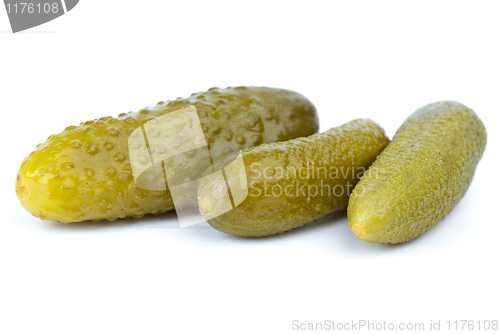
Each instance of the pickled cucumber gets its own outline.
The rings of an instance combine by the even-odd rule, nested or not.
[[[444,101],[427,105],[416,111],[402,124],[391,142],[359,182],[349,200],[348,218],[352,231],[363,240],[374,243],[388,243],[393,244],[406,242],[420,236],[445,217],[463,197],[471,183],[477,165],[483,154],[486,144],[486,131],[482,122],[472,110],[458,102]]]
[[[368,119],[358,119],[322,133],[278,143],[265,144],[242,151],[240,167],[230,161],[237,161],[232,157],[221,160],[214,165],[215,170],[223,171],[225,178],[210,175],[202,177],[198,185],[198,201],[200,212],[212,227],[220,231],[244,237],[261,237],[282,233],[308,224],[329,214],[347,208],[349,194],[359,179],[388,143],[388,139],[380,126]],[[248,191],[240,187],[241,183],[246,184]],[[228,197],[231,201],[229,205],[224,204]],[[228,210],[233,203],[235,208]],[[237,173],[243,173],[242,178]]]
[[[16,180],[16,193],[23,207],[36,217],[64,222],[140,217],[146,214],[158,214],[174,208],[169,190],[150,190],[140,189],[135,182],[129,155],[128,138],[133,131],[152,119],[187,106],[195,106],[207,143],[232,143],[243,149],[265,143],[285,140],[310,135],[318,131],[319,124],[315,107],[302,95],[288,90],[260,87],[229,87],[225,89],[212,88],[207,91],[193,94],[188,98],[181,98],[168,102],[159,102],[156,106],[145,108],[139,111],[120,114],[118,118],[104,117],[67,128],[59,134],[51,136],[23,161]]]

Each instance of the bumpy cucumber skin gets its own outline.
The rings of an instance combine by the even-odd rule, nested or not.
[[[427,105],[416,111],[402,124],[391,142],[359,182],[349,200],[348,218],[352,231],[363,240],[374,243],[395,244],[409,241],[423,234],[448,214],[465,194],[472,181],[476,167],[483,154],[486,144],[486,131],[482,122],[472,110],[458,102],[443,101]]]
[[[351,192],[359,179],[389,142],[384,130],[376,123],[368,119],[358,119],[322,133],[315,134],[305,138],[298,138],[284,142],[265,144],[244,150],[243,157],[249,190],[248,196],[240,205],[221,215],[207,220],[210,225],[219,231],[243,237],[263,237],[282,233],[306,225],[327,215],[345,209],[348,203],[349,182]],[[210,210],[218,195],[216,190],[221,188],[210,179],[201,179],[198,186],[199,209],[202,215]],[[315,174],[311,173],[309,178],[303,177],[293,173],[293,169],[307,168],[308,164],[317,168]],[[314,196],[314,185],[321,190],[321,181],[332,188],[330,194],[325,187],[323,195]],[[293,185],[293,190],[279,196],[275,196],[280,191],[271,192],[272,187],[276,186],[284,191],[288,185]],[[329,173],[333,170],[339,171],[338,178],[327,176],[322,172],[321,167],[326,167]],[[224,160],[215,164],[215,171],[228,163]],[[291,170],[287,178],[277,174],[287,170]],[[299,191],[302,186],[306,189],[311,186],[311,192]],[[337,197],[333,193],[333,189],[338,184]],[[268,190],[266,197],[264,180],[267,184]],[[278,176],[269,179],[270,174]],[[303,176],[307,174],[304,170]]]
[[[195,93],[188,98],[158,103],[156,106],[120,115],[116,118],[106,117],[69,127],[59,134],[51,136],[23,161],[16,180],[16,193],[25,209],[37,218],[66,222],[106,219],[112,221],[118,218],[141,217],[145,214],[159,214],[175,208],[169,191],[152,191],[139,189],[134,182],[128,151],[128,137],[133,130],[151,119],[187,106],[195,104],[207,142],[235,143],[242,149],[268,142],[280,141],[316,133],[320,126],[315,108],[310,101],[296,92],[280,89],[261,87],[229,87],[225,89],[212,88],[205,92]]]

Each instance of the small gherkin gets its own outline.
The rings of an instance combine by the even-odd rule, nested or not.
[[[221,177],[203,177],[198,184],[198,203],[200,212],[211,226],[222,232],[245,237],[262,237],[278,234],[303,226],[347,207],[349,194],[363,174],[389,142],[384,130],[370,119],[357,119],[322,133],[315,134],[305,138],[298,138],[283,142],[265,144],[242,151],[240,167],[231,162],[234,159],[230,156],[214,164],[215,171],[223,169],[230,189],[225,186],[226,181]],[[231,202],[225,207],[226,197],[236,206],[231,209]],[[238,188],[242,180],[245,185],[244,189]]]
[[[37,218],[66,222],[139,217],[145,214],[159,214],[174,208],[170,190],[145,190],[138,187],[134,180],[128,147],[128,137],[136,129],[150,120],[187,106],[195,106],[207,143],[232,143],[243,149],[269,142],[281,141],[312,134],[318,131],[319,123],[315,107],[304,96],[289,90],[261,87],[229,87],[225,89],[212,88],[205,92],[195,93],[188,98],[179,98],[173,101],[160,102],[154,107],[145,108],[140,111],[120,114],[117,118],[105,117],[67,128],[59,134],[51,136],[23,161],[16,179],[16,193],[23,207]]]
[[[359,182],[349,200],[348,218],[352,231],[363,240],[374,243],[386,243],[395,244],[409,241],[423,234],[448,214],[463,197],[472,181],[476,167],[482,156],[486,145],[486,131],[482,122],[471,109],[457,102],[451,101],[443,101],[429,104],[416,111],[402,124],[391,142]]]

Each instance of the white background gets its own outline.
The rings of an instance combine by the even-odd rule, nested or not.
[[[500,3],[495,1],[226,1],[81,1],[71,12],[47,24],[12,35],[5,10],[0,7],[0,31],[1,193],[2,217],[0,221],[0,333],[293,333],[292,321],[308,322],[367,320],[374,322],[425,322],[441,320],[441,329],[446,329],[446,320],[499,320],[499,244],[498,193],[500,85]],[[384,127],[391,138],[408,114],[429,102],[446,99],[458,100],[474,109],[488,128],[488,145],[469,191],[452,213],[422,237],[399,246],[369,244],[359,239],[350,231],[345,214],[335,215],[283,235],[260,239],[243,239],[218,232],[205,225],[180,230],[173,212],[158,217],[111,222],[65,224],[35,219],[22,208],[14,193],[14,178],[23,158],[50,135],[86,120],[131,111],[216,86],[224,87],[236,85],[259,85],[292,89],[306,95],[318,107],[322,131],[359,117],[370,117]]]

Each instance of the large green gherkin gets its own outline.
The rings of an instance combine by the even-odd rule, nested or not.
[[[23,161],[16,182],[16,193],[23,206],[36,217],[64,222],[140,217],[146,214],[158,214],[174,208],[169,190],[147,190],[139,188],[134,179],[129,155],[128,138],[133,131],[150,120],[187,106],[195,106],[207,143],[232,143],[243,149],[264,143],[287,140],[298,137],[310,135],[318,131],[319,123],[315,107],[302,95],[288,90],[260,87],[229,87],[225,89],[213,88],[207,91],[193,94],[188,98],[159,103],[155,106],[135,112],[121,114],[118,118],[106,117],[69,127],[59,134],[51,136]]]
[[[376,123],[368,119],[358,119],[324,132],[283,142],[265,144],[242,151],[240,167],[229,157],[216,163],[214,170],[224,171],[224,177],[218,177],[213,173],[201,179],[198,186],[198,199],[200,212],[212,227],[223,232],[246,237],[262,237],[282,233],[308,224],[336,211],[344,210],[347,206],[349,195],[360,178],[389,142],[383,129]],[[245,187],[238,187],[243,183]]]
[[[416,111],[402,124],[391,142],[359,182],[349,200],[348,218],[352,231],[363,240],[375,243],[403,243],[420,236],[445,217],[463,197],[472,181],[476,167],[483,154],[486,144],[486,131],[482,122],[472,110],[458,102],[444,101],[427,105]]]

